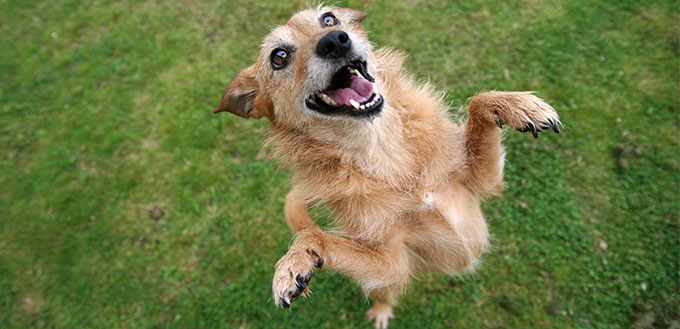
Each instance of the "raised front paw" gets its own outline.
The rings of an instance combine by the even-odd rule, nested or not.
[[[272,287],[275,304],[289,309],[291,305],[300,295],[307,297],[309,293],[309,283],[315,268],[321,268],[325,262],[315,250],[304,250],[302,251],[290,251],[277,262]]]
[[[494,116],[493,119],[499,127],[506,124],[521,132],[530,132],[535,138],[539,137],[537,133],[551,128],[556,133],[560,133],[560,126],[563,126],[556,111],[548,103],[532,94],[532,92],[490,92],[491,99],[490,101]]]

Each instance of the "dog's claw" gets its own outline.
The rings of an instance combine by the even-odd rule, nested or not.
[[[301,275],[297,275],[296,280],[297,285],[299,289],[298,290],[298,291],[302,291],[307,288],[307,284],[311,278],[311,274],[303,278]]]
[[[554,132],[559,134],[560,132],[560,128],[558,127],[563,125],[562,124],[559,120],[556,120],[555,124],[552,127],[552,128]]]
[[[290,308],[291,304],[297,300],[299,296],[303,294],[307,288],[307,286],[311,278],[311,273],[304,276],[299,274],[296,276],[295,281],[296,287],[292,290],[288,291],[281,299],[280,304],[285,308]]]
[[[316,268],[321,268],[323,266],[324,262],[324,260],[316,251],[312,250],[311,249],[311,253],[315,256],[317,257]]]
[[[298,297],[302,294],[303,290],[299,289],[295,291],[291,296],[291,302],[292,302],[296,301]]]
[[[538,138],[538,131],[535,125],[534,124],[530,122],[531,123],[528,123],[529,130],[530,130],[534,138]]]
[[[531,122],[526,123],[523,127],[517,130],[521,132],[530,132],[534,138],[538,138],[538,133],[545,130],[552,129],[556,133],[560,133],[559,127],[563,125],[558,119],[546,118],[547,122],[542,122],[537,125]]]

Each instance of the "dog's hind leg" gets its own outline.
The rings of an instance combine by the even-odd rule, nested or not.
[[[465,132],[467,151],[467,172],[462,179],[468,187],[482,194],[495,194],[501,192],[503,185],[502,175],[503,177],[504,153],[501,144],[501,126],[506,124],[522,132],[531,132],[534,137],[538,137],[538,132],[549,129],[559,132],[560,121],[557,112],[547,103],[530,92],[507,92],[491,91],[476,95],[471,100],[468,109],[469,115]]]
[[[393,307],[396,303],[397,297],[400,291],[395,291],[394,289],[386,288],[382,288],[371,291],[369,294],[374,303],[367,313],[369,320],[373,322],[376,329],[386,329],[390,319],[394,318],[393,311]]]
[[[293,232],[298,232],[310,226],[317,226],[309,216],[307,206],[298,192],[299,186],[294,186],[288,194],[286,198],[285,209],[285,216],[289,226]]]

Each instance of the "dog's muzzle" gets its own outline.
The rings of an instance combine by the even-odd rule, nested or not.
[[[305,101],[306,106],[310,109],[325,115],[346,115],[364,117],[371,117],[379,113],[384,101],[378,90],[375,80],[368,72],[366,59],[360,58],[353,58],[357,55],[352,54],[352,40],[346,32],[340,30],[336,30],[328,33],[319,40],[316,47],[316,53],[319,57],[333,62],[333,65],[343,65],[336,69],[326,87],[311,94]]]

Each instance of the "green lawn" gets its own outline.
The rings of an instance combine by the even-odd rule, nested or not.
[[[278,168],[261,145],[268,132],[268,122],[209,113],[238,69],[254,62],[262,37],[309,1],[172,1],[126,2],[99,0],[24,1],[0,0],[0,328],[370,328],[364,316],[369,306],[358,287],[343,276],[324,271],[314,275],[311,299],[298,301],[290,311],[274,307],[270,290],[274,264],[285,252],[292,235],[283,219],[283,199],[289,187],[287,170]],[[678,328],[680,324],[680,115],[680,3],[676,1],[589,0],[457,1],[337,1],[369,13],[363,24],[376,46],[392,46],[408,52],[407,70],[445,90],[455,112],[475,93],[485,90],[534,90],[556,108],[567,128],[561,134],[543,133],[538,140],[517,132],[507,132],[506,193],[484,204],[494,246],[475,276],[426,275],[415,280],[398,307],[391,328]],[[322,223],[329,223],[329,210],[321,208],[312,211]]]

